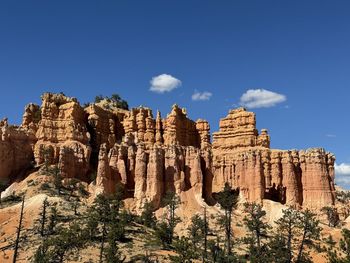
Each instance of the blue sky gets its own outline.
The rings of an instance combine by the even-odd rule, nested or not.
[[[257,115],[257,128],[268,128],[272,138],[272,147],[283,149],[295,148],[299,149],[320,146],[336,154],[338,183],[350,189],[349,100],[350,93],[350,1],[259,1],[101,1],[24,1],[2,0],[0,4],[0,118],[8,116],[11,123],[19,123],[26,103],[31,102],[40,103],[40,94],[45,91],[60,92],[76,97],[82,102],[92,101],[96,95],[118,93],[133,106],[146,105],[167,115],[173,102],[187,108],[191,119],[204,118],[210,122],[212,131],[217,130],[219,118],[225,117],[229,109],[241,104],[249,105]]]

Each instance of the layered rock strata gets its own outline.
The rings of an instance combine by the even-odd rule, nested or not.
[[[192,188],[194,188],[199,195],[202,195],[203,183],[204,176],[201,165],[201,160],[206,152],[192,146],[159,146],[155,145],[147,148],[144,143],[140,143],[130,146],[123,144],[116,144],[108,153],[104,144],[100,150],[97,174],[97,181],[98,193],[113,193],[113,187],[118,183],[123,184],[130,197],[134,197],[136,207],[140,210],[146,201],[152,202],[155,208],[160,206],[161,197],[168,191],[172,191],[179,194]]]
[[[304,206],[302,207],[318,208],[327,205],[334,204],[335,195],[334,188],[334,156],[323,149],[319,148],[298,151],[296,150],[287,151],[270,149],[270,139],[266,129],[262,130],[260,136],[256,129],[256,122],[254,113],[248,112],[242,108],[230,111],[226,118],[220,120],[220,131],[213,134],[213,167],[214,178],[213,185],[214,187],[213,192],[221,190],[225,182],[229,182],[233,187],[239,187],[243,197],[248,201],[260,201],[267,198],[296,207]]]
[[[7,182],[12,181],[17,178],[22,176],[28,168],[30,168],[33,164],[34,157],[31,145],[32,145],[32,140],[25,130],[23,128],[9,125],[7,119],[5,119],[0,121],[0,182]]]
[[[89,169],[89,163],[91,151],[89,144],[90,137],[85,122],[85,114],[84,110],[80,105],[75,98],[69,98],[61,94],[44,93],[42,97],[41,115],[40,120],[37,125],[36,137],[37,141],[34,147],[35,162],[39,165],[44,163],[49,164],[59,164],[62,176],[67,177],[83,178]]]
[[[211,193],[220,192],[226,182],[235,187],[239,188],[242,198],[248,201],[261,202],[265,197],[291,206],[317,208],[334,203],[334,156],[320,148],[305,150],[278,150],[270,149],[270,137],[266,129],[257,131],[255,114],[242,108],[233,110],[224,118],[220,120],[219,131],[213,134],[213,143],[210,142],[210,127],[207,121],[200,119],[195,122],[189,119],[185,109],[175,105],[164,119],[158,110],[154,118],[151,109],[140,106],[129,111],[111,107],[107,104],[91,104],[83,108],[75,98],[69,98],[62,94],[45,93],[42,97],[42,105],[27,104],[21,127],[9,126],[6,120],[0,122],[0,179],[9,180],[32,165],[58,165],[62,176],[78,178],[89,182],[92,175],[96,173],[94,195],[114,193],[116,183],[122,184],[126,191],[126,197],[133,198],[136,209],[140,210],[146,200],[152,202],[157,209],[166,191],[173,191],[180,195],[188,190],[211,204],[215,202]]]
[[[152,112],[149,108],[141,107],[132,109],[125,117],[122,121],[125,133],[125,141],[128,143],[136,143],[143,142],[148,145],[158,144],[159,145],[170,145],[193,146],[199,148],[209,143],[209,125],[207,121],[203,120],[198,120],[197,123],[189,119],[185,109],[179,107],[175,104],[170,112],[165,119],[161,118],[160,112],[157,112],[156,120],[153,117]]]

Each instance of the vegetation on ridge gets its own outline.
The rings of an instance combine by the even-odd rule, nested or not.
[[[128,102],[120,97],[118,94],[112,94],[110,97],[106,96],[99,95],[95,97],[95,103],[99,103],[104,100],[107,102],[108,102],[108,104],[104,106],[110,105],[113,107],[128,110],[129,108]]]
[[[331,236],[326,240],[321,240],[320,231],[320,221],[310,210],[300,211],[291,208],[283,210],[282,216],[274,223],[274,228],[267,222],[266,213],[260,203],[244,203],[242,219],[237,219],[238,196],[239,192],[226,184],[223,190],[216,194],[218,213],[215,217],[207,216],[206,208],[192,216],[190,223],[182,233],[175,230],[181,221],[177,212],[180,205],[180,198],[173,192],[167,192],[162,199],[163,214],[156,217],[152,202],[145,202],[140,216],[133,215],[125,208],[124,201],[125,193],[122,185],[116,185],[115,194],[108,196],[98,195],[90,206],[85,203],[86,193],[83,184],[77,180],[62,180],[54,166],[42,167],[39,174],[47,179],[45,192],[50,196],[43,199],[33,229],[23,224],[18,242],[18,258],[23,258],[24,253],[33,246],[36,250],[27,261],[40,263],[59,262],[211,262],[223,263],[234,262],[300,262],[312,262],[311,252],[323,252],[331,263],[350,261],[350,230],[342,229],[342,239],[337,247]],[[325,219],[330,220],[330,227],[334,227],[332,214],[334,211],[326,207],[324,211]],[[244,227],[245,233],[238,236],[233,227],[239,224]],[[27,185],[42,188],[34,181]],[[14,248],[15,240],[12,239],[10,247]],[[325,246],[320,244],[330,244]]]

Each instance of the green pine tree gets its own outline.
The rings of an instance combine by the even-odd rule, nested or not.
[[[43,204],[41,210],[39,214],[39,218],[37,221],[38,225],[37,227],[38,231],[42,238],[46,233],[46,225],[48,218],[48,211],[47,211],[50,204],[46,197],[43,202]]]
[[[321,229],[319,226],[319,220],[316,219],[316,214],[312,213],[311,211],[307,209],[301,213],[301,215],[299,218],[299,222],[298,226],[300,229],[302,234],[297,256],[296,262],[302,263],[301,262],[309,261],[310,259],[309,255],[305,251],[305,247],[311,247],[314,243],[314,241],[316,241],[320,239],[320,235]]]
[[[174,230],[176,226],[180,221],[179,217],[176,216],[175,211],[179,205],[180,204],[180,200],[178,196],[173,192],[167,192],[163,198],[162,201],[163,206],[167,206],[167,215],[165,219],[165,220],[157,225],[155,232],[156,236],[161,242],[163,246],[163,248],[169,248],[171,245],[173,241],[174,235]]]
[[[48,231],[47,231],[49,235],[51,235],[55,233],[57,224],[58,223],[59,215],[56,205],[54,205],[50,207],[49,219],[48,226]]]
[[[207,259],[207,238],[209,230],[209,227],[206,216],[206,210],[204,213],[204,218],[200,217],[198,214],[193,216],[191,219],[191,224],[188,229],[189,236],[191,241],[194,248],[198,248],[196,250],[197,254],[197,258],[201,253],[202,257],[202,261],[205,262]]]
[[[49,250],[49,247],[46,240],[45,242],[44,240],[43,244],[38,247],[33,257],[32,262],[35,263],[50,263],[51,261],[52,256]]]
[[[142,224],[148,227],[153,228],[156,226],[156,217],[155,217],[153,204],[150,202],[145,202],[145,204],[144,204],[140,219],[141,219]]]
[[[169,258],[171,262],[178,263],[191,263],[198,257],[196,252],[195,247],[191,241],[186,237],[181,237],[181,238],[175,241],[174,242],[173,247],[174,245],[174,250],[178,254],[174,256],[170,255]]]
[[[276,231],[276,235],[273,239],[273,241],[279,241],[281,246],[270,245],[270,247],[279,250],[277,251],[271,251],[272,254],[278,254],[285,257],[280,260],[287,263],[291,263],[293,258],[293,251],[295,247],[294,244],[300,234],[299,224],[300,220],[300,216],[299,212],[291,208],[283,210],[283,214],[281,218],[276,221],[277,228]]]
[[[243,221],[248,230],[248,237],[243,240],[247,243],[249,248],[249,258],[250,262],[270,262],[270,259],[268,255],[268,249],[265,242],[263,244],[262,240],[267,238],[267,231],[272,228],[268,223],[264,222],[263,218],[265,217],[266,213],[260,204],[252,203],[245,203],[245,212],[248,214],[244,217]]]
[[[326,214],[328,222],[328,226],[332,227],[336,227],[339,223],[339,216],[335,207],[326,206],[322,208],[321,211],[322,212]]]
[[[232,252],[232,214],[234,209],[236,209],[238,201],[239,194],[239,190],[233,189],[231,187],[228,183],[225,183],[224,190],[218,193],[216,198],[218,202],[224,211],[225,212],[224,216],[220,218],[219,223],[221,225],[222,225],[225,231],[225,238],[226,236],[225,244],[227,255],[231,256]]]
[[[52,237],[47,241],[49,245],[52,249],[52,261],[60,263],[64,262],[67,257],[74,251],[75,252],[83,247],[86,243],[86,238],[83,231],[78,223],[74,223],[68,228],[61,228],[58,233],[58,235]]]

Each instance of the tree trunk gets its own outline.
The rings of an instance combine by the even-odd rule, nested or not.
[[[17,237],[16,237],[14,253],[13,259],[13,263],[16,263],[18,254],[18,250],[19,244],[20,234],[22,226],[23,217],[24,209],[24,202],[25,198],[23,195],[21,210],[19,224],[17,230]]]
[[[75,201],[74,206],[74,215],[77,215],[77,201]]]
[[[63,263],[64,257],[65,252],[64,254],[64,252],[60,254],[59,257],[59,262],[62,263]]]
[[[259,251],[260,253],[261,243],[261,236],[260,227],[258,226],[256,230],[257,244]]]
[[[292,235],[292,229],[291,222],[289,222],[288,237],[287,241],[288,257],[288,263],[291,263],[292,261],[292,251],[291,247]]]
[[[227,240],[228,242],[227,241],[228,249],[228,255],[231,255],[231,211],[229,211],[228,214],[228,227]]]
[[[203,257],[202,262],[204,263],[206,261],[207,257],[207,231],[208,233],[207,226],[207,220],[206,211],[206,207],[204,207],[204,246]]]
[[[172,244],[174,234],[175,220],[175,205],[171,204],[170,205],[170,225],[171,229],[170,236],[171,234],[170,239],[170,244]]]
[[[46,217],[46,206],[47,208],[46,198],[43,203],[42,219],[41,222],[41,228],[40,232],[41,236],[44,236],[45,227]]]
[[[103,261],[103,257],[104,243],[105,239],[106,225],[105,221],[103,222],[102,233],[102,237],[100,250],[99,263],[102,263]]]
[[[306,233],[306,231],[304,230],[302,239],[298,254],[297,261],[295,262],[301,262],[301,259],[304,245],[305,241]]]

